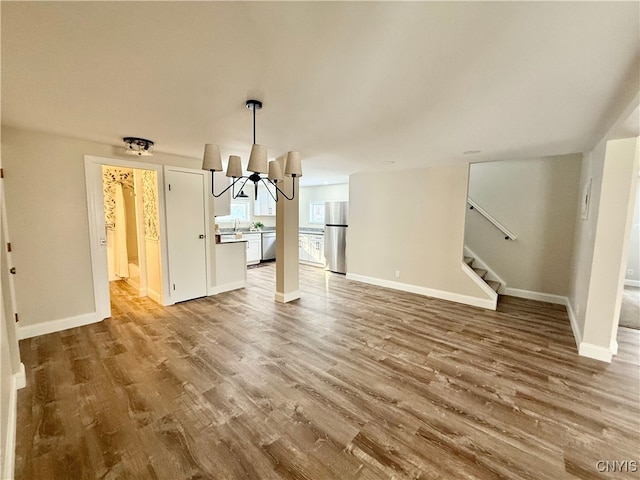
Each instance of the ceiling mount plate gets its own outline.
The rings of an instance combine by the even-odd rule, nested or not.
[[[246,101],[246,108],[251,109],[258,110],[262,108],[262,102],[258,100],[251,99]]]

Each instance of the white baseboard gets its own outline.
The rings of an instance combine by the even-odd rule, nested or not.
[[[636,280],[629,280],[625,279],[624,284],[626,286],[635,287],[639,287],[640,289],[640,281]]]
[[[147,292],[147,296],[156,302],[162,305],[162,295],[154,290],[148,287]]]
[[[142,297],[148,296],[148,289],[146,288],[139,288],[138,291],[139,296]]]
[[[423,287],[371,277],[351,273],[347,273],[346,278],[352,280],[398,290],[441,299],[478,307],[488,309],[495,309],[494,301],[489,299],[483,299],[460,294]]]
[[[610,348],[603,347],[585,342],[581,342],[580,346],[578,351],[579,355],[602,361],[610,363],[612,359],[612,353]]]
[[[26,387],[26,376],[25,367],[23,363],[20,363],[20,371],[15,374],[14,375],[16,383],[16,389],[21,389],[25,387]]]
[[[245,288],[246,282],[242,280],[235,282],[231,282],[226,284],[210,287],[209,290],[208,295],[214,295],[229,291]]]
[[[577,317],[576,317],[571,304],[567,297],[565,303],[571,326],[575,342],[576,342],[576,347],[579,351],[582,340],[582,335],[578,326],[577,321]]]
[[[571,326],[579,355],[598,360],[610,363],[612,360],[613,355],[617,354],[618,345],[614,338],[612,341],[610,348],[603,347],[585,342],[583,342],[581,333],[577,323],[577,317],[576,317],[569,299],[565,297],[566,299],[565,303],[570,321]]]
[[[508,287],[504,289],[504,294],[510,296],[540,301],[554,304],[567,305],[567,297],[559,295],[532,291]]]
[[[300,298],[300,292],[301,291],[297,290],[295,291],[286,293],[276,292],[275,295],[275,300],[278,302],[283,303],[287,303],[291,301],[296,300]]]
[[[49,321],[44,322],[33,325],[21,326],[18,323],[18,338],[19,340],[60,331],[99,322],[103,320],[94,312],[72,317]]]
[[[15,448],[17,424],[17,390],[26,386],[24,366],[22,363],[20,371],[12,376],[11,381],[8,404],[8,414],[7,425],[4,442],[4,451],[2,457],[4,460],[2,467],[2,479],[13,479],[15,466]]]

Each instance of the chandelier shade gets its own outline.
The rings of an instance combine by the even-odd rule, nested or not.
[[[230,155],[229,160],[226,176],[233,178],[242,178],[242,172],[241,157],[233,155]]]
[[[302,177],[302,171],[300,153],[296,151],[290,151],[287,155],[287,159],[285,169],[285,175],[291,177]]]
[[[269,162],[269,166],[268,179],[275,183],[284,181],[284,177],[282,171],[280,163],[277,160]]]
[[[249,159],[247,170],[251,172],[258,173],[268,173],[267,161],[267,151],[265,146],[253,144]]]
[[[219,149],[218,145],[212,144],[206,144],[205,147],[203,159],[203,164],[202,168],[205,170],[217,171],[221,171],[223,170],[221,158]]]

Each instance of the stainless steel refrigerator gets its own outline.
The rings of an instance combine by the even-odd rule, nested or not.
[[[326,265],[325,269],[338,273],[346,273],[346,259],[345,255],[346,249],[346,239],[348,224],[348,202],[344,201],[340,202],[325,202],[324,250]]]

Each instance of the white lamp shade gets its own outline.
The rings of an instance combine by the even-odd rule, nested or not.
[[[228,177],[237,178],[242,177],[242,170],[241,159],[239,156],[231,155],[229,158],[229,163],[228,163],[226,176]]]
[[[280,164],[278,161],[271,161],[268,165],[269,169],[268,176],[269,180],[276,182],[283,182],[284,178]]]
[[[218,145],[212,144],[206,144],[204,152],[202,168],[203,170],[218,171],[223,171],[220,153]]]
[[[299,152],[291,151],[287,153],[287,159],[285,169],[285,175],[291,177],[291,176],[300,177],[302,176],[301,160]]]
[[[251,172],[268,174],[267,158],[267,154],[266,147],[260,145],[254,144],[252,147],[248,165],[247,170]]]

